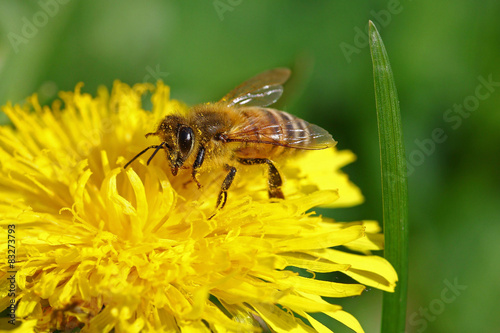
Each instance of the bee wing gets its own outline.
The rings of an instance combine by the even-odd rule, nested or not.
[[[298,149],[311,150],[318,150],[336,146],[336,142],[329,132],[320,127],[293,116],[285,112],[272,109],[259,109],[259,112],[243,112],[247,114],[246,121],[242,124],[233,128],[223,135],[227,142],[244,142],[275,145]]]
[[[223,103],[229,106],[235,106],[239,105],[244,106],[267,106],[276,102],[281,96],[283,92],[282,84],[287,81],[291,73],[290,69],[284,68],[278,68],[264,72],[244,82],[235,88],[221,99],[218,103]]]

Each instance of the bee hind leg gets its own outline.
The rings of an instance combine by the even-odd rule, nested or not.
[[[279,172],[271,160],[267,159],[243,159],[239,158],[238,162],[245,165],[263,164],[267,164],[269,168],[268,175],[268,187],[269,185],[268,192],[269,198],[275,198],[284,199],[284,195],[281,188],[283,183],[281,176]]]
[[[269,170],[269,177],[268,182],[269,188],[268,190],[269,198],[275,198],[284,199],[284,195],[282,191],[282,184],[283,184],[281,176],[279,172],[272,162],[270,161],[268,162]]]

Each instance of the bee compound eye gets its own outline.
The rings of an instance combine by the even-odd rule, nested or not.
[[[178,142],[180,151],[183,156],[187,156],[191,151],[193,147],[194,141],[194,135],[193,130],[189,127],[185,126],[183,126],[179,128],[178,135]]]

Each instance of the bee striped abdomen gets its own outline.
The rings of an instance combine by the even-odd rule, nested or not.
[[[300,142],[307,146],[311,141],[311,137],[310,124],[302,119],[296,117],[292,115],[285,112],[281,111],[272,110],[276,115],[280,117],[285,125],[285,137],[283,141],[291,143],[296,143]]]
[[[248,108],[240,112],[244,119],[243,125],[237,127],[228,135],[233,141],[237,141],[242,143],[237,150],[237,155],[241,157],[250,158],[268,158],[281,156],[285,153],[295,150],[294,148],[305,149],[312,142],[310,124],[303,120],[287,113],[273,109],[261,108]]]

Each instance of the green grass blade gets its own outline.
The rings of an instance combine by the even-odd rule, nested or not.
[[[385,333],[400,332],[405,332],[408,267],[408,199],[405,155],[403,141],[401,119],[397,92],[390,63],[382,40],[374,24],[370,20],[369,27],[370,47],[373,65],[375,91],[380,149],[382,178],[383,212],[383,221],[385,237],[385,257],[394,267],[398,274],[399,281],[394,293],[384,293],[381,331]]]

